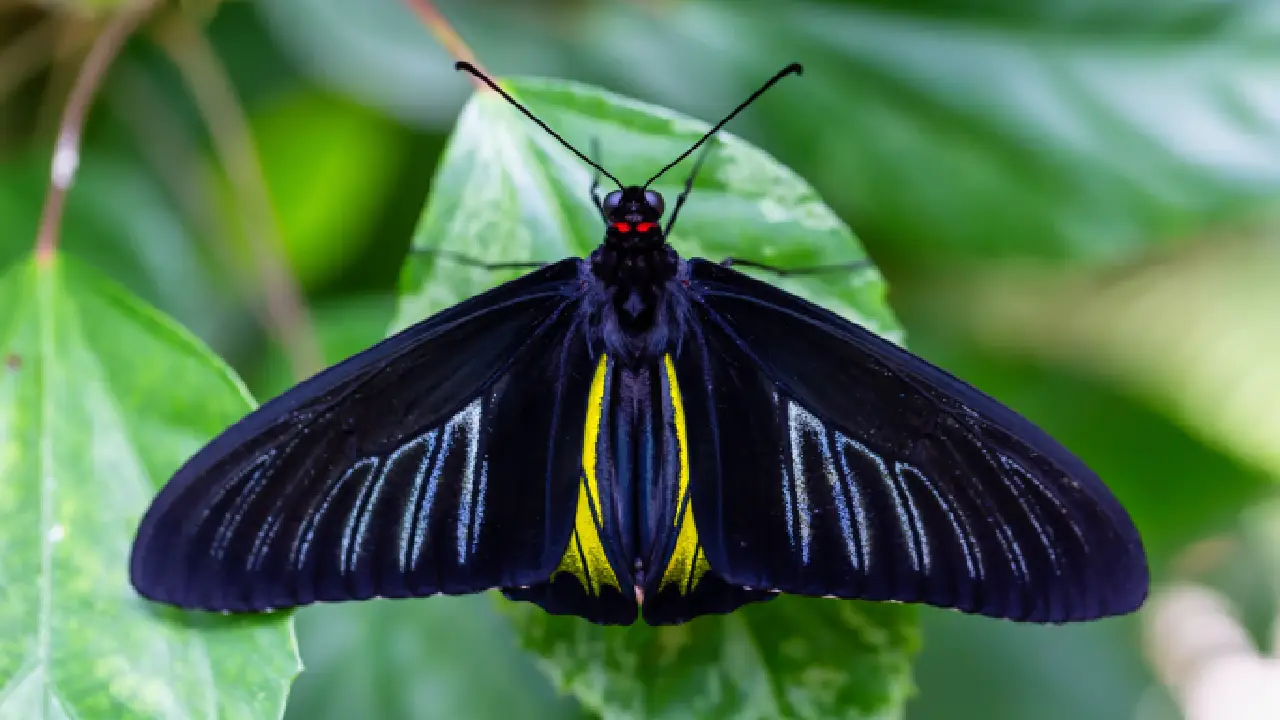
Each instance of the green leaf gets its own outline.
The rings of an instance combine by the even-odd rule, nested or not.
[[[355,718],[406,720],[423,717],[458,719],[515,717],[521,720],[569,720],[583,715],[572,698],[559,695],[534,664],[533,658],[519,649],[511,624],[494,610],[492,598],[482,595],[334,605],[302,609],[298,616],[298,629],[307,670],[293,687],[287,716],[289,720],[348,720]]]
[[[52,260],[21,262],[0,278],[0,570],[6,583],[0,610],[0,717],[278,718],[298,663],[288,615],[234,618],[183,613],[143,601],[128,583],[128,556],[137,522],[152,496],[186,458],[251,407],[251,399],[225,366],[181,329],[84,266],[58,256]]]
[[[542,657],[542,666],[558,686],[574,693],[585,706],[608,718],[807,718],[897,718],[911,692],[910,663],[920,642],[914,609],[891,605],[811,598],[781,597],[765,603],[749,606],[726,616],[704,617],[680,626],[653,627],[641,624],[625,628],[602,628],[573,617],[552,616],[529,604],[510,603],[506,612],[521,626],[524,647]]]
[[[586,707],[612,717],[718,717],[737,712],[749,717],[899,717],[910,689],[909,663],[917,644],[915,615],[909,608],[787,598],[676,628],[605,629],[574,618],[552,617],[531,606],[508,606],[526,647],[539,655],[542,666],[560,686],[573,692]],[[603,226],[588,194],[591,175],[581,162],[492,92],[479,92],[464,109],[436,176],[433,193],[414,238],[415,248],[439,248],[490,261],[547,260],[586,255],[601,242]],[[865,257],[857,239],[801,179],[758,149],[727,133],[718,140],[673,233],[672,243],[684,256],[739,257],[789,267],[843,263]],[[607,166],[625,182],[642,182],[688,147],[708,128],[704,123],[583,85],[558,81],[519,79],[506,84],[537,115],[581,148],[598,138]],[[466,267],[428,253],[411,257],[405,272],[397,326],[405,326],[513,275]],[[779,283],[883,334],[897,337],[899,329],[884,300],[885,286],[871,265],[860,270],[789,279]],[[687,160],[655,185],[672,205],[692,163]]]

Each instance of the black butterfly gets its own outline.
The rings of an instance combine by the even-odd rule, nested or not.
[[[604,242],[588,259],[563,259],[459,304],[321,373],[248,415],[193,457],[161,492],[141,523],[131,559],[131,580],[142,596],[182,607],[218,611],[260,611],[326,601],[471,593],[493,588],[556,613],[608,624],[671,624],[786,593],[924,603],[1025,622],[1081,621],[1133,611],[1147,596],[1148,572],[1140,538],[1126,512],[1092,471],[1039,429],[970,385],[826,310],[721,264],[681,257],[664,241],[692,185],[692,176],[663,229],[663,197],[644,186],[622,186],[597,203],[607,226]],[[613,176],[572,147],[473,67],[460,63],[615,183]],[[785,68],[660,174],[687,156],[763,91],[800,66]]]

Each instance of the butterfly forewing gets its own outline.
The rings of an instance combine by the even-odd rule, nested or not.
[[[677,361],[688,419],[693,510],[711,569],[733,584],[811,595],[921,602],[999,617],[1046,622],[1081,620],[1132,611],[1146,598],[1147,570],[1140,540],[1128,516],[1098,478],[1064,448],[1016,414],[962,382],[827,311],[732,270],[694,259],[690,262],[697,351],[688,352]]]
[[[478,296],[322,373],[249,415],[192,458],[163,490],[142,521],[131,560],[132,583],[144,596],[184,607],[240,611],[287,607],[319,601],[473,592],[492,587],[526,585],[548,577],[560,561],[571,530],[579,477],[584,404],[593,369],[577,315],[580,287],[577,261],[565,261]]]

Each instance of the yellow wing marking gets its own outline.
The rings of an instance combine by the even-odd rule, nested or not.
[[[699,541],[688,492],[690,477],[688,454],[687,430],[683,402],[672,359],[669,354],[664,356],[664,364],[673,412],[679,461],[679,472],[676,511],[673,522],[678,534],[674,550],[664,573],[660,586],[664,588],[671,584],[678,584],[679,591],[686,594],[692,590],[700,579],[710,568]]]
[[[603,413],[605,386],[609,367],[608,356],[602,353],[590,388],[583,444],[582,465],[574,528],[566,551],[553,577],[560,572],[568,572],[577,577],[589,594],[599,596],[602,586],[609,585],[621,591],[619,582],[605,552],[601,536],[602,524],[600,520],[602,509],[597,478],[597,451]]]

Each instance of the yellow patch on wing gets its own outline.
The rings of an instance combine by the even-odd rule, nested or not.
[[[577,577],[589,594],[599,596],[602,586],[608,585],[621,590],[619,581],[606,555],[601,535],[602,527],[602,509],[597,478],[597,451],[603,416],[604,398],[609,365],[608,356],[602,353],[590,388],[583,444],[582,465],[574,527],[569,544],[555,573],[568,572]]]
[[[689,470],[687,430],[682,397],[670,355],[664,355],[664,365],[675,427],[677,450],[679,457],[679,473],[676,500],[676,511],[673,522],[678,534],[674,550],[663,575],[660,588],[676,583],[681,594],[690,592],[710,567],[699,541],[689,494],[690,468]]]

